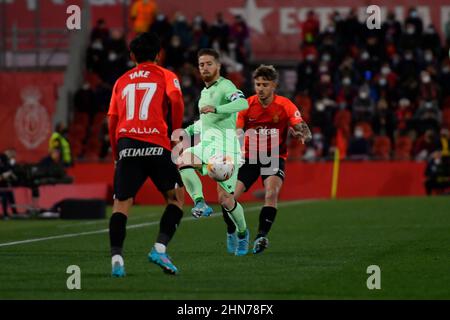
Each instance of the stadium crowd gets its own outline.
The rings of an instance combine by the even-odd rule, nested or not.
[[[358,160],[365,159],[406,159],[427,160],[436,150],[448,156],[450,117],[450,62],[448,55],[450,40],[450,16],[445,29],[445,44],[433,25],[425,25],[415,8],[411,8],[404,22],[400,22],[391,11],[380,29],[369,30],[358,18],[354,9],[346,15],[335,12],[330,15],[327,26],[321,31],[316,14],[311,10],[301,25],[301,59],[297,67],[297,91],[283,94],[292,97],[313,132],[313,140],[306,145],[299,144],[292,138],[290,146],[290,158],[311,161],[331,158],[337,148],[342,158]],[[198,115],[197,101],[202,87],[196,65],[196,53],[200,48],[213,47],[221,52],[225,75],[248,95],[252,95],[250,31],[242,17],[236,16],[232,22],[225,21],[222,13],[218,13],[214,21],[208,22],[199,14],[190,21],[179,11],[171,18],[154,8],[139,18],[139,8],[133,5],[131,14],[134,23],[133,32],[148,30],[158,33],[164,41],[160,63],[175,72],[180,77],[186,107],[184,123],[189,125]],[[109,143],[105,116],[114,82],[124,71],[133,66],[128,56],[127,37],[122,31],[109,29],[105,20],[99,20],[91,33],[90,45],[86,53],[86,81],[74,96],[74,118],[69,130],[69,137],[75,158],[96,159],[110,156]]]

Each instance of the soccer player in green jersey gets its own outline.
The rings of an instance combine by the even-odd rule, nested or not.
[[[236,123],[238,111],[248,109],[248,103],[243,93],[230,81],[220,76],[220,57],[218,52],[212,49],[201,49],[198,54],[199,71],[206,87],[202,90],[199,102],[200,119],[184,130],[189,136],[200,134],[201,143],[186,149],[181,156],[181,162],[179,166],[182,179],[187,191],[195,204],[192,210],[193,217],[209,216],[214,211],[206,204],[203,194],[201,181],[196,171],[203,175],[207,174],[206,164],[211,156],[218,154],[231,156],[234,162],[235,169],[230,179],[218,183],[217,190],[219,202],[236,226],[235,234],[237,245],[234,255],[241,256],[248,252],[249,232],[246,224],[243,207],[234,199],[234,193],[237,180],[238,169],[241,158],[240,144],[236,134]]]

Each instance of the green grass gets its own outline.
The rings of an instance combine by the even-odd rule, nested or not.
[[[281,204],[276,222],[270,235],[271,247],[258,257],[251,254],[244,257],[229,256],[225,249],[225,226],[219,215],[194,221],[190,219],[183,221],[169,248],[169,252],[180,271],[178,276],[165,275],[158,267],[147,262],[147,254],[156,236],[161,207],[134,207],[128,226],[157,221],[154,225],[128,229],[125,247],[127,278],[111,279],[108,233],[102,233],[6,246],[1,245],[6,242],[106,229],[108,221],[47,221],[37,220],[0,222],[0,295],[0,299],[394,299],[450,299],[450,197],[430,198],[392,198],[328,201]],[[381,290],[367,290],[366,283],[368,276],[366,270],[369,265],[378,265],[381,269]],[[81,269],[81,290],[68,290],[66,268],[70,265],[78,265]],[[247,219],[253,237],[258,220],[259,204],[247,204]],[[189,217],[187,207],[185,217]]]

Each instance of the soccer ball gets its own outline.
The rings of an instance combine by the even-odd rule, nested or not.
[[[228,156],[218,154],[209,158],[207,165],[207,170],[208,176],[215,180],[219,182],[227,180],[231,177],[234,171],[234,164],[232,158]]]

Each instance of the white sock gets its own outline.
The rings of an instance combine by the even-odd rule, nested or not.
[[[165,253],[166,251],[166,246],[163,244],[159,243],[155,243],[154,247],[157,252],[160,253]]]
[[[113,265],[117,262],[122,266],[124,265],[124,261],[122,256],[120,255],[114,255],[112,258],[112,265]]]

